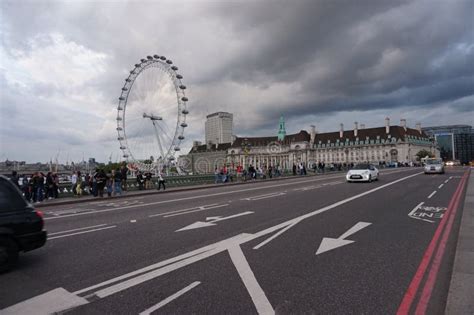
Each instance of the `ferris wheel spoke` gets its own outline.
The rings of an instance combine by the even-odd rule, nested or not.
[[[173,139],[166,131],[162,126],[163,125],[157,124],[160,129],[163,132],[159,133],[167,137],[169,139],[167,139],[170,144],[172,144]]]
[[[124,153],[124,157],[133,162],[140,168],[151,170],[161,163],[168,163],[168,157],[173,157],[174,152],[179,150],[177,139],[178,132],[181,136],[184,128],[180,125],[185,123],[185,117],[180,117],[180,109],[181,99],[184,95],[184,88],[181,82],[182,76],[177,73],[177,68],[166,58],[155,55],[142,60],[132,71],[126,82],[127,89],[123,89],[117,115],[123,120],[120,126],[119,140],[121,148]],[[145,161],[150,159],[157,162],[151,164]],[[161,159],[156,160],[151,157],[160,155]],[[179,114],[176,120],[176,113]],[[184,138],[180,136],[180,141]]]

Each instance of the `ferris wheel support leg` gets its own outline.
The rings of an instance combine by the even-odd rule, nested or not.
[[[153,122],[154,129],[158,144],[160,149],[161,157],[164,158],[165,158],[164,156],[164,152],[162,146],[157,128],[155,121],[151,121]]]

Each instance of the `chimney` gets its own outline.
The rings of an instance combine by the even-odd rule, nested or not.
[[[340,130],[339,135],[341,139],[343,138],[344,126],[342,122],[340,125]]]
[[[389,134],[390,132],[390,119],[391,118],[387,117],[386,116],[385,121],[386,134]]]
[[[404,128],[405,132],[407,131],[406,123],[406,119],[400,119],[400,126]]]
[[[359,129],[362,129],[360,130],[365,129],[365,124],[361,124]]]
[[[354,122],[354,136],[357,137],[358,133],[358,122]]]
[[[422,134],[421,123],[418,122],[416,125],[416,128],[420,134],[421,135]]]
[[[310,137],[310,143],[311,145],[314,144],[316,132],[315,125],[311,125],[310,128],[311,126]]]

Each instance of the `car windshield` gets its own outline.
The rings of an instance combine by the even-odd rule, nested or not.
[[[428,165],[441,164],[441,160],[435,159],[428,159],[427,161],[426,159],[426,164]]]
[[[369,164],[357,164],[359,165],[355,165],[353,169],[356,170],[367,170],[371,167],[370,166]]]

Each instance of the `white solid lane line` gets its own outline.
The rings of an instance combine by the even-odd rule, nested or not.
[[[432,199],[430,198],[432,197],[438,192],[436,190],[432,192],[428,197],[428,199]]]
[[[107,225],[108,224],[99,224],[101,225],[96,225],[87,227],[79,228],[63,231],[51,233],[48,233],[48,236],[52,236],[54,235],[67,233],[72,232],[78,231],[82,230],[95,228]]]
[[[167,215],[163,216],[166,218],[176,216],[183,215],[191,213],[203,211],[219,208],[228,206],[230,204],[221,204],[223,205],[218,205],[210,207],[205,208],[201,208],[194,210],[183,212],[178,213],[174,214]]]
[[[445,185],[443,184],[442,184],[438,186],[438,189],[440,189]]]
[[[159,303],[152,307],[138,314],[141,315],[148,315],[162,307],[189,291],[200,284],[202,283],[198,281],[195,282],[175,293]]]
[[[185,212],[193,210],[202,209],[209,207],[215,206],[219,204],[212,204],[210,205],[197,206],[195,207],[189,208],[177,210],[169,211],[170,212],[159,213],[151,215],[149,215],[149,217],[162,216],[166,215],[171,214],[182,212]]]
[[[265,245],[285,232],[292,227],[298,223],[299,222],[295,222],[282,229],[278,232],[273,235],[265,240],[254,247],[252,248],[256,250]]]
[[[113,226],[109,226],[101,228],[89,230],[78,232],[70,234],[56,236],[49,238],[48,236],[48,240],[50,240],[67,237],[76,235],[89,233],[97,231],[109,229],[117,227],[115,225]]]
[[[263,290],[256,279],[254,274],[250,267],[240,246],[236,245],[229,248],[228,251],[232,261],[250,296],[259,314],[273,314],[275,313],[271,304],[270,303]]]
[[[275,197],[284,195],[287,193],[283,192],[275,192],[273,193],[272,193],[261,195],[244,198],[240,199],[241,200],[251,201],[255,201],[263,199]]]

